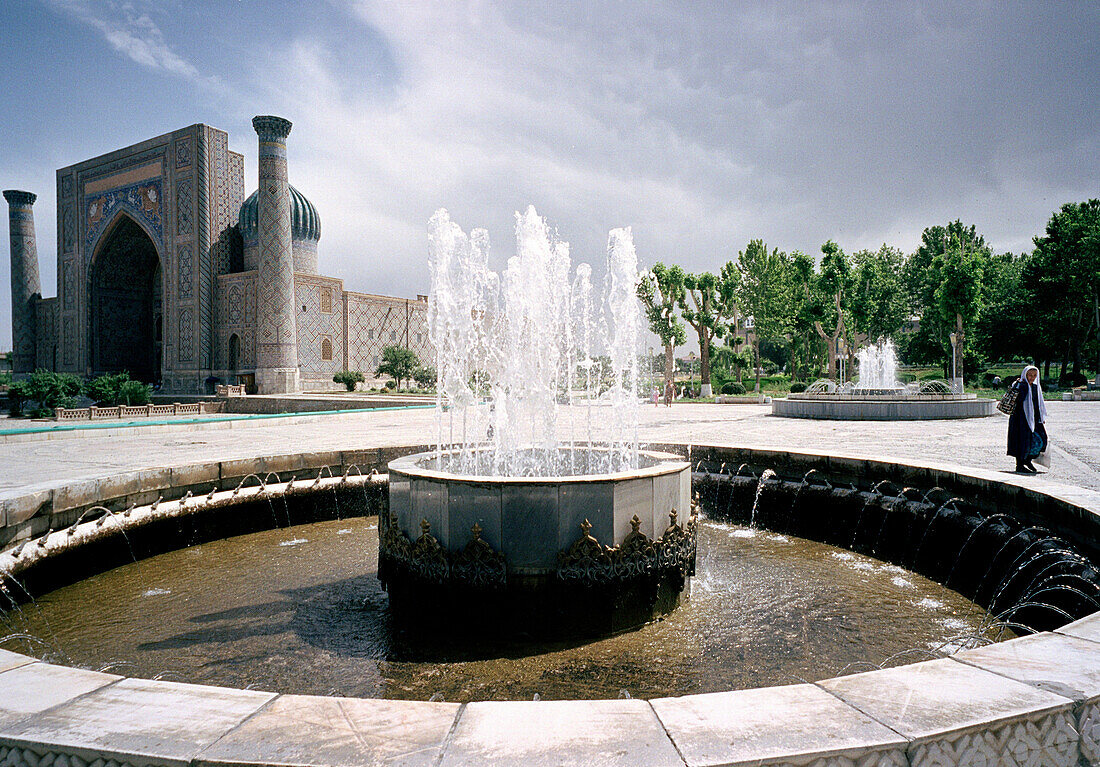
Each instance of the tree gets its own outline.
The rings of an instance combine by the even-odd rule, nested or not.
[[[1043,324],[1051,330],[1060,344],[1063,355],[1063,376],[1067,362],[1072,361],[1074,375],[1080,375],[1083,354],[1091,337],[1097,340],[1100,329],[1100,199],[1091,199],[1085,202],[1064,204],[1048,221],[1044,235],[1034,238],[1035,252],[1023,276],[1034,307],[1041,308]],[[1097,346],[1097,375],[1100,376],[1100,340]]]
[[[713,339],[724,337],[726,330],[723,313],[725,306],[719,278],[709,271],[696,274],[685,274],[683,282],[684,292],[677,298],[683,318],[695,331],[699,339],[701,368],[702,396],[710,396],[712,392],[710,364],[710,350]]]
[[[343,370],[336,373],[332,378],[333,382],[339,383],[343,384],[348,392],[354,391],[358,383],[364,382],[365,378],[361,371]]]
[[[737,270],[740,276],[736,289],[736,298],[741,311],[753,319],[753,336],[752,341],[756,378],[756,391],[760,391],[761,355],[761,341],[779,338],[787,330],[788,282],[788,262],[785,254],[781,254],[777,247],[769,251],[764,241],[751,240],[745,250],[738,253]]]
[[[385,347],[382,353],[382,361],[377,368],[375,374],[389,376],[396,382],[397,388],[401,387],[401,382],[409,380],[421,362],[413,351],[402,347],[394,345]]]
[[[952,350],[949,338],[951,332],[957,333],[958,359],[964,359],[974,319],[981,301],[981,281],[985,266],[992,255],[983,238],[976,231],[976,227],[956,220],[945,226],[935,226],[924,229],[921,244],[903,267],[903,280],[913,313],[919,317],[920,327],[916,337],[907,345],[911,361],[934,361],[936,347],[940,349],[940,357],[947,378]]]
[[[684,344],[686,340],[685,328],[676,313],[677,306],[681,303],[684,297],[684,273],[679,266],[666,267],[658,261],[649,273],[642,276],[637,287],[637,294],[645,309],[650,328],[660,339],[664,349],[664,375],[666,388],[674,379],[674,350],[676,346]]]
[[[830,302],[822,302],[819,312],[822,318],[814,321],[814,327],[819,336],[827,342],[828,368],[828,377],[835,380],[838,376],[837,363],[837,347],[839,338],[846,332],[844,301],[851,275],[851,271],[845,254],[834,241],[829,240],[821,246],[823,255],[817,280],[818,290],[822,295],[830,297]],[[827,334],[823,326],[824,320],[834,327],[833,331]]]
[[[852,273],[849,303],[855,330],[873,339],[895,334],[903,325],[908,315],[901,274],[904,263],[904,257],[900,250],[884,244],[876,251],[862,250],[852,254]]]
[[[790,255],[788,280],[790,305],[788,311],[790,322],[791,345],[790,354],[790,370],[792,381],[799,377],[806,381],[810,380],[810,370],[818,356],[814,348],[819,346],[814,322],[818,319],[818,310],[821,304],[815,283],[815,265],[812,258],[798,251],[793,251]]]
[[[426,366],[418,366],[414,371],[412,375],[418,386],[426,389],[433,386],[437,383],[437,372],[434,367]]]
[[[954,240],[944,253],[933,262],[933,268],[938,274],[939,282],[935,293],[936,303],[942,323],[947,326],[954,324],[955,342],[957,353],[957,364],[955,375],[959,378],[964,378],[964,355],[969,329],[977,315],[980,304],[984,262],[980,252],[968,250],[963,240]]]

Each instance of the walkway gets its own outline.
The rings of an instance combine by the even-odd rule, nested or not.
[[[76,478],[92,478],[135,469],[301,451],[313,451],[428,443],[435,433],[433,409],[330,414],[288,422],[278,418],[234,424],[234,428],[161,427],[154,433],[138,433],[135,429],[113,434],[91,431],[84,438],[0,443],[0,490]],[[800,420],[771,417],[769,406],[678,404],[671,408],[644,406],[640,436],[644,441],[714,444],[837,452],[879,458],[944,461],[985,469],[1012,469],[1012,460],[1004,455],[1006,420],[1003,416],[959,421],[911,422],[853,422]],[[1100,490],[1100,402],[1049,402],[1049,430],[1054,448],[1050,474],[1032,481],[1052,481]]]

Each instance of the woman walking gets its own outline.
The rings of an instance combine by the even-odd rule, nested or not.
[[[1047,449],[1047,434],[1044,426],[1047,415],[1037,367],[1029,365],[1024,370],[1019,380],[1013,384],[1019,390],[1015,408],[1009,418],[1007,454],[1016,457],[1016,471],[1024,473],[1038,473],[1032,461]]]

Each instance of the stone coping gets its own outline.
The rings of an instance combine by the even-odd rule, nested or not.
[[[387,471],[421,479],[444,481],[448,483],[463,483],[501,485],[556,485],[616,482],[664,475],[682,471],[689,465],[680,454],[644,450],[639,452],[647,459],[654,461],[653,465],[616,473],[553,476],[511,477],[488,475],[463,475],[422,467],[418,462],[434,458],[436,453],[429,451],[400,457],[389,462]]]
[[[1100,612],[1057,630],[959,653],[951,657],[812,683],[649,700],[517,701],[461,704],[300,696],[123,677],[54,665],[0,649],[0,762],[6,767],[152,767],[156,765],[351,765],[374,764],[443,765],[742,765],[780,764],[849,767],[853,765],[1100,764]],[[1041,489],[1002,475],[943,464],[899,464],[866,458],[758,449],[750,451],[755,462],[846,471],[891,467],[919,472],[923,478],[957,483],[977,489],[996,483],[1042,500],[1074,505],[1084,526],[1094,524],[1100,512],[1100,492],[1045,484]],[[293,470],[291,455],[251,459],[252,468],[277,465]],[[743,448],[693,448],[692,459],[716,450],[750,452]],[[378,459],[383,451],[349,451],[348,457],[373,452]],[[212,464],[231,474],[241,469]],[[299,455],[297,466],[311,461]]]
[[[453,703],[290,695],[131,678],[54,665],[0,650],[0,760],[9,767],[139,765],[201,766],[259,764],[284,765],[561,765],[826,765],[1068,765],[1097,763],[1100,728],[1100,643],[1062,632],[1035,635],[933,661],[804,684],[645,700],[528,701]],[[1065,630],[1100,634],[1100,616],[1090,616]]]

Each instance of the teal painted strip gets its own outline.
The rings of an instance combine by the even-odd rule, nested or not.
[[[18,429],[0,429],[0,436],[43,433],[136,427],[208,423],[232,421],[260,420],[293,417],[413,410],[434,409],[435,405],[410,405],[408,406],[391,406],[375,408],[348,409],[268,414],[238,414],[216,415],[175,420],[151,420],[116,422],[76,423]]]

